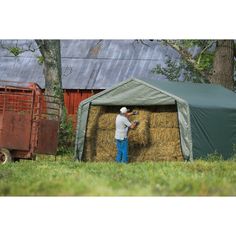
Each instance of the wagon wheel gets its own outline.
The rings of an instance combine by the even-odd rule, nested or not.
[[[10,153],[8,149],[2,148],[0,150],[0,164],[5,164],[12,161],[12,158]]]

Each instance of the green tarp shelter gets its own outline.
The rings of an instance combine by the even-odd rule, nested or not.
[[[236,95],[233,91],[228,90],[221,86],[209,84],[200,84],[188,82],[176,82],[153,80],[143,80],[132,78],[121,83],[111,88],[97,94],[81,102],[78,111],[78,118],[76,134],[75,152],[75,156],[78,160],[82,160],[83,151],[85,139],[88,114],[90,105],[123,106],[133,106],[168,105],[176,104],[177,106],[179,124],[181,141],[181,147],[185,160],[193,160],[207,155],[216,152],[222,155],[226,159],[230,157],[233,153],[233,148],[236,143]]]

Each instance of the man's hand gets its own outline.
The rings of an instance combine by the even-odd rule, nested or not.
[[[134,111],[133,110],[132,115],[138,115],[138,111]]]
[[[137,121],[133,121],[131,126],[130,127],[131,129],[135,129],[139,123],[139,121],[135,120]]]

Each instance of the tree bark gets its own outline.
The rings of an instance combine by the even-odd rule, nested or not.
[[[61,71],[61,61],[60,44],[60,40],[35,40],[43,57],[43,71],[45,79],[45,93],[46,95],[57,96],[59,97],[63,107],[64,105],[64,100],[62,84]]]
[[[216,45],[216,50],[213,63],[213,70],[212,74],[209,78],[210,82],[214,84],[219,84],[231,90],[235,89],[234,88],[234,41],[232,40],[217,40]]]

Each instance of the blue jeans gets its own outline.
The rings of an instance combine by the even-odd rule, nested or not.
[[[117,150],[116,162],[123,163],[128,163],[128,140],[127,138],[123,140],[118,140],[117,138],[116,142]]]

